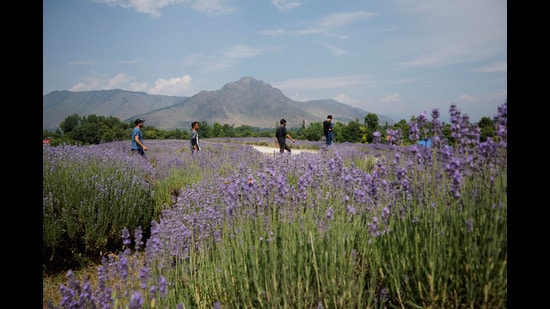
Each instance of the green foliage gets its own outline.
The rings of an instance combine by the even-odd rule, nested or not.
[[[250,218],[224,226],[222,233],[224,237],[218,242],[213,242],[209,251],[191,252],[192,257],[187,263],[177,264],[173,272],[165,273],[171,281],[175,275],[185,273],[185,278],[167,299],[177,300],[195,308],[211,307],[216,301],[237,308],[267,308],[271,307],[292,308],[314,308],[321,304],[324,308],[360,308],[372,301],[374,289],[367,293],[364,288],[372,283],[366,273],[367,267],[365,258],[356,258],[361,254],[356,254],[357,242],[363,238],[364,230],[359,221],[350,222],[330,222],[332,228],[325,231],[318,229],[316,221],[317,212],[305,213],[305,222],[293,222],[281,217],[275,208],[256,218]]]
[[[375,255],[372,259],[372,268],[380,270],[380,284],[388,289],[393,297],[393,306],[409,308],[458,308],[463,306],[471,308],[505,308],[507,300],[507,244],[506,169],[492,169],[483,170],[464,179],[464,195],[460,200],[454,200],[449,195],[442,196],[436,179],[426,179],[427,174],[418,174],[418,182],[423,181],[429,186],[422,186],[423,194],[426,198],[419,203],[402,201],[399,208],[400,216],[390,216],[390,227],[387,233],[377,238],[373,244]]]
[[[176,130],[170,130],[165,132],[164,137],[164,139],[171,139],[184,140],[188,140],[190,137],[190,135],[188,131],[183,131],[179,129],[174,129]]]
[[[366,129],[366,142],[368,143],[372,143],[373,141],[373,134],[375,131],[379,131],[380,128],[379,123],[379,119],[377,115],[373,113],[369,113],[365,116],[364,121]]]
[[[322,122],[311,122],[308,127],[301,128],[299,132],[300,139],[304,139],[310,141],[320,141],[323,134],[323,127]]]
[[[357,143],[361,142],[362,136],[362,127],[360,123],[356,121],[352,121],[347,124],[349,125],[344,127],[343,126],[341,130],[336,131],[336,124],[335,127],[335,131],[339,134],[337,140],[339,142],[346,142]]]
[[[44,136],[52,137],[51,145],[55,146],[63,144],[73,144],[90,145],[113,141],[124,140],[129,138],[131,131],[131,127],[127,124],[114,117],[97,116],[92,114],[87,117],[82,117],[77,114],[74,114],[67,117],[64,121],[60,123],[60,127],[63,132],[59,131],[54,134],[48,131],[43,132]]]
[[[480,129],[480,140],[481,142],[485,142],[488,138],[493,138],[493,140],[496,133],[496,130],[494,122],[488,117],[482,117],[478,123],[478,125]]]
[[[116,251],[121,245],[121,229],[126,228],[133,230],[139,226],[145,229],[149,228],[152,216],[153,196],[153,187],[145,181],[148,173],[142,168],[143,160],[121,160],[116,152],[89,151],[83,147],[60,146],[44,148],[43,154],[43,191],[45,195],[43,205],[43,227],[44,265],[54,270],[61,265],[86,264],[90,261],[97,261],[101,254],[111,251]]]
[[[408,142],[408,138],[410,130],[409,126],[406,120],[402,119],[399,122],[395,123],[393,127],[395,130],[399,130],[401,131],[402,141],[405,145],[411,144],[412,143]]]
[[[451,146],[455,146],[456,144],[456,139],[452,136],[451,125],[447,123],[443,129],[443,135],[447,140],[449,145]]]
[[[213,128],[205,121],[201,121],[200,124],[198,132],[199,132],[199,136],[204,139],[205,138],[215,137],[215,135],[213,133]]]
[[[191,164],[184,167],[171,170],[168,177],[160,180],[155,187],[155,198],[153,219],[158,220],[163,209],[172,205],[173,201],[173,197],[177,197],[179,194],[179,190],[185,189],[192,184],[200,182],[203,177],[203,171],[199,165]]]
[[[130,136],[134,123],[123,123],[117,118],[92,115],[81,117],[77,114],[72,114],[59,124],[62,131],[55,132],[43,131],[43,138],[51,140],[50,145],[55,146],[65,144],[89,145],[112,141],[127,140]],[[369,112],[364,118],[364,125],[357,119],[346,124],[336,121],[334,129],[336,143],[350,142],[355,143],[373,143],[373,132],[379,131],[383,141],[387,129],[400,130],[402,139],[398,142],[402,145],[409,145],[413,143],[409,138],[409,123],[403,119],[391,126],[387,124],[380,126],[378,115]],[[226,137],[231,138],[254,137],[272,137],[275,129],[279,125],[277,121],[273,129],[257,128],[245,125],[235,128],[231,125],[215,123],[211,127],[207,122],[201,121],[199,131],[200,137],[204,139]],[[322,122],[312,122],[306,126],[304,119],[300,128],[286,128],[292,136],[299,139],[311,141],[320,141],[323,133]],[[149,140],[160,139],[188,139],[190,128],[182,130],[178,129],[166,131],[150,126],[144,126],[143,131],[144,138]],[[480,131],[480,141],[483,142],[490,138],[496,139],[496,129],[490,117],[482,117],[478,124]],[[450,124],[444,124],[442,135],[447,141],[448,145],[453,146],[456,142],[451,135]],[[426,124],[426,130],[430,130],[432,122]],[[416,116],[411,116],[410,121],[417,121]],[[426,139],[431,136],[422,136],[419,138]]]

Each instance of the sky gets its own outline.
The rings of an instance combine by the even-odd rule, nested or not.
[[[425,112],[430,120],[433,109],[439,109],[442,121],[447,121],[451,104],[455,104],[462,115],[468,115],[471,122],[496,115],[499,106],[507,101],[507,0],[384,0],[374,1],[349,0],[329,1],[306,0],[43,0],[43,95],[59,90],[80,91],[119,89],[145,92],[153,95],[192,96],[204,90],[212,91],[245,77],[253,77],[281,90],[288,97],[297,101],[332,99],[398,121]]]

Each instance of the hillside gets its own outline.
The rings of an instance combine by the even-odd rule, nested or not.
[[[249,77],[244,77],[237,81],[228,83],[218,90],[212,91],[202,91],[192,97],[185,97],[150,95],[143,92],[134,92],[122,90],[107,90],[76,92],[64,91],[55,91],[43,96],[43,129],[55,129],[67,116],[75,114],[82,116],[93,114],[100,116],[112,116],[128,122],[138,117],[146,119],[146,124],[165,130],[177,128],[187,130],[192,121],[204,121],[210,124],[227,124],[237,127],[243,125],[262,128],[271,128],[277,126],[280,119],[285,117],[289,127],[298,127],[305,123],[324,121],[327,114],[332,114],[334,121],[347,122],[358,119],[361,123],[369,112],[330,99],[299,102],[286,97],[280,90],[262,81]],[[383,115],[378,115],[381,124],[394,123],[393,120]]]

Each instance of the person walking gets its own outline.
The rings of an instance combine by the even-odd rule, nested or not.
[[[332,115],[328,115],[326,120],[323,123],[323,127],[325,138],[326,146],[329,146],[333,144],[334,137],[334,133],[333,128],[334,126],[332,122]]]
[[[192,129],[190,137],[190,145],[192,153],[193,153],[197,152],[201,150],[199,140],[198,130],[200,126],[198,121],[194,121],[193,123],[192,121],[191,127]]]
[[[290,148],[286,143],[286,138],[289,138],[294,144],[295,140],[288,133],[286,127],[286,121],[284,118],[280,120],[280,126],[276,129],[276,133],[275,136],[279,145],[280,153],[284,153],[284,150],[286,150],[290,153],[291,153],[291,149]]]
[[[135,126],[132,131],[131,140],[131,149],[132,153],[138,152],[141,156],[145,157],[145,152],[149,149],[144,145],[143,141],[141,128],[143,127],[144,121],[144,120],[139,118],[135,120]]]

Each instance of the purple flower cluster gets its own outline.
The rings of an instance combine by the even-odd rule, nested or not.
[[[330,229],[330,222],[345,216],[345,222],[352,222],[354,218],[361,218],[365,225],[366,239],[375,239],[392,232],[388,224],[393,216],[399,216],[409,207],[420,205],[433,208],[433,203],[427,203],[426,185],[431,188],[430,194],[446,193],[456,200],[460,199],[465,178],[474,177],[475,172],[506,163],[499,160],[506,145],[506,104],[503,104],[495,121],[499,126],[498,143],[490,139],[483,143],[479,143],[479,129],[469,124],[467,115],[461,116],[455,105],[450,108],[452,137],[457,141],[456,150],[444,145],[438,109],[433,109],[431,123],[424,112],[410,124],[410,139],[414,141],[433,137],[434,149],[416,146],[397,147],[401,132],[397,130],[388,130],[390,145],[355,144],[343,143],[334,148],[314,154],[290,156],[266,156],[258,154],[249,147],[233,147],[230,151],[216,143],[203,140],[204,151],[193,162],[186,153],[183,160],[174,158],[165,151],[157,156],[149,154],[155,161],[155,175],[166,175],[170,170],[197,163],[206,173],[200,182],[179,189],[173,204],[164,209],[159,219],[152,222],[150,237],[143,242],[141,227],[134,231],[135,252],[145,251],[145,265],[134,265],[130,248],[132,235],[125,228],[122,232],[124,251],[114,258],[105,259],[102,267],[98,269],[99,285],[95,294],[86,281],[82,285],[69,271],[67,284],[60,287],[63,298],[60,308],[81,308],[93,303],[98,304],[93,308],[109,308],[115,297],[125,297],[129,308],[144,308],[153,299],[167,297],[171,284],[163,275],[153,276],[184,262],[195,250],[209,250],[212,243],[221,239],[223,227],[248,220],[264,222],[268,236],[274,233],[270,226],[274,219],[290,223],[305,222],[304,214],[313,215],[319,232]],[[377,158],[373,170],[365,170],[349,162],[358,162],[366,157]],[[132,271],[139,274],[139,284],[130,282],[129,275]],[[387,290],[383,288],[378,295],[383,302],[387,301]],[[156,146],[173,147],[153,141],[147,145],[152,149]],[[473,220],[468,220],[465,224],[470,233],[474,228]],[[379,143],[380,133],[374,132],[375,143]],[[216,301],[213,308],[221,308],[222,304]],[[115,278],[119,285],[108,285]],[[232,169],[224,167],[227,162]],[[324,307],[319,301],[318,308]]]

